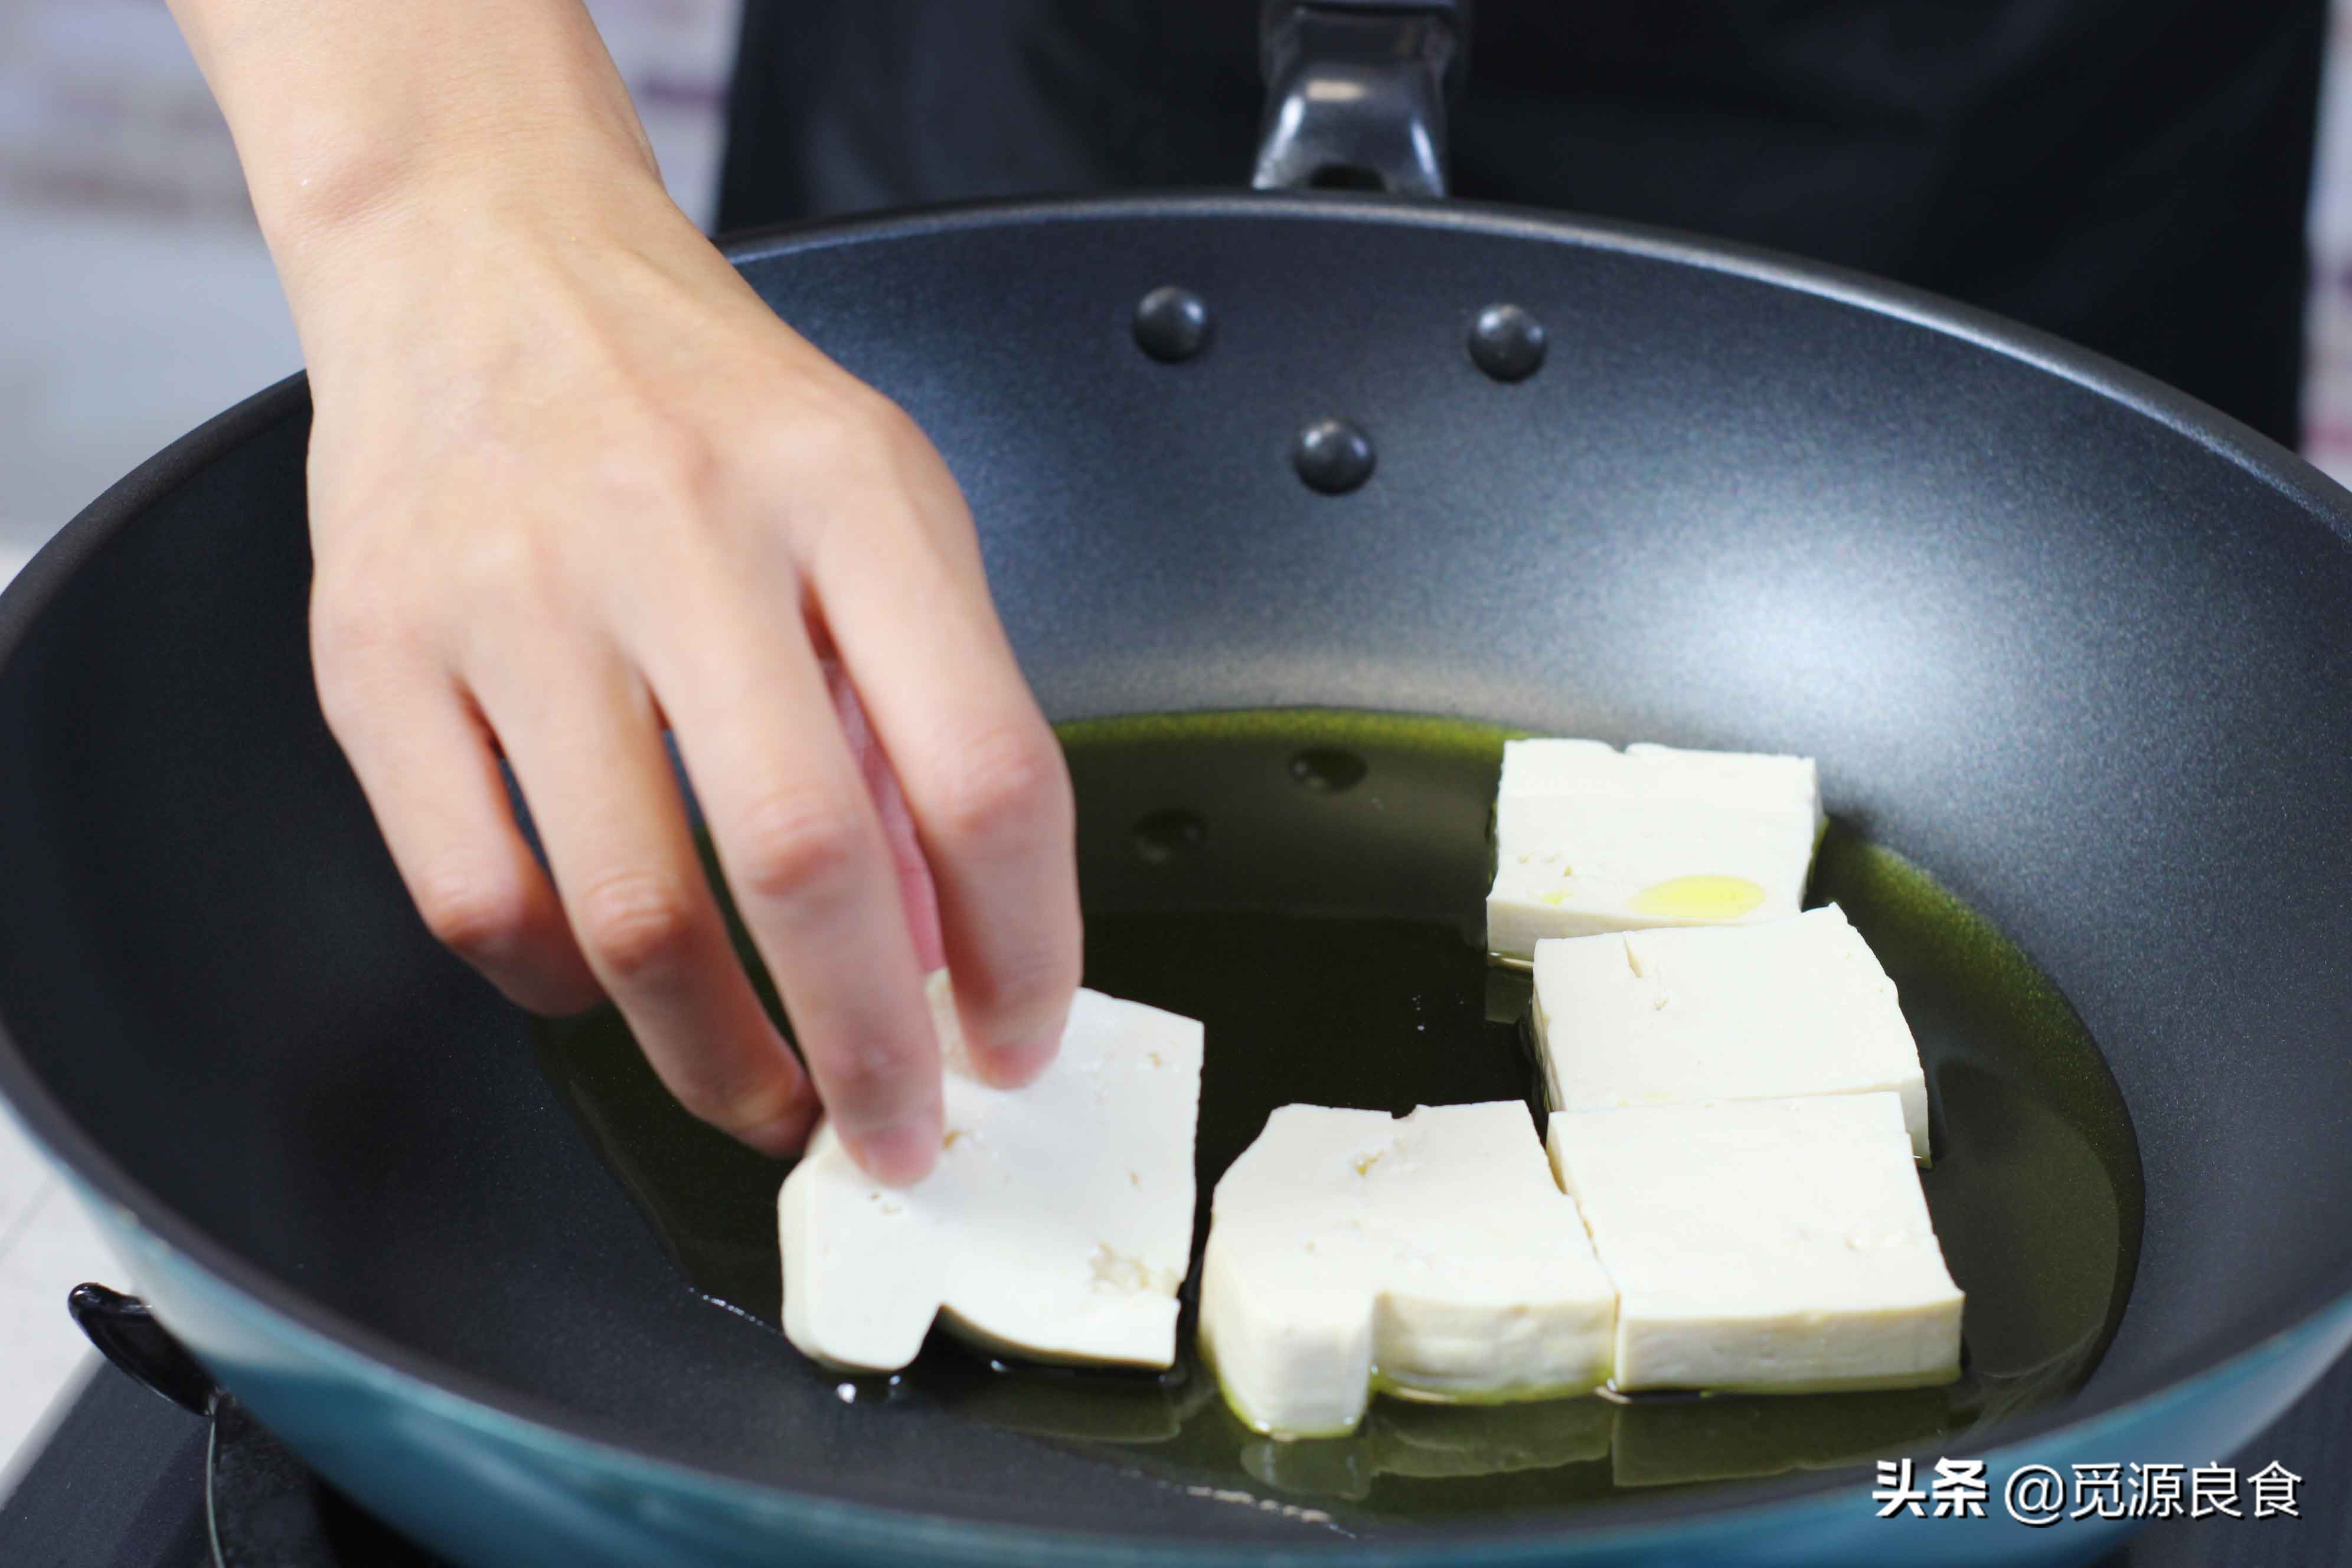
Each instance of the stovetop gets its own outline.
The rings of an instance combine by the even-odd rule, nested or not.
[[[0,1510],[0,1563],[43,1568],[426,1568],[437,1561],[373,1520],[313,1478],[248,1416],[233,1407],[218,1431],[108,1366],[103,1364]],[[2147,1527],[2130,1547],[2097,1568],[2319,1568],[2352,1561],[2352,1361],[2348,1358],[2284,1418],[2235,1458],[2247,1473],[2275,1459],[2303,1479],[2295,1518],[2168,1520]],[[208,1449],[219,1534],[207,1509]],[[1935,1529],[1932,1521],[1888,1528]]]

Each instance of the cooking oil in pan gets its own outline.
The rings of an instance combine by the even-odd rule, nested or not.
[[[1811,901],[1841,903],[1895,980],[1929,1075],[1936,1163],[1922,1180],[1951,1272],[1967,1295],[1963,1378],[1944,1388],[1863,1394],[1570,1400],[1522,1405],[1434,1406],[1381,1400],[1349,1439],[1278,1444],[1239,1425],[1190,1352],[1169,1374],[1004,1369],[939,1335],[904,1375],[850,1385],[853,1396],[935,1401],[971,1420],[1083,1448],[1177,1482],[1294,1503],[1406,1514],[1508,1510],[1964,1445],[1966,1428],[2063,1397],[2090,1372],[2117,1322],[2134,1270],[2142,1214],[2138,1163],[2126,1110],[2096,1048],[2063,997],[2021,951],[1917,868],[1833,823],[1817,863]],[[1085,721],[1062,731],[1077,794],[1088,985],[1202,1019],[1208,1037],[1198,1138],[1199,1226],[1204,1234],[1213,1184],[1279,1104],[1295,1101],[1381,1109],[1513,1098],[1540,1104],[1527,1035],[1528,976],[1489,966],[1482,951],[1488,820],[1506,731],[1454,721],[1305,710]],[[772,1325],[781,1312],[774,1195],[784,1170],[688,1119],[657,1085],[617,1016],[607,1009],[541,1030],[541,1061],[697,1290]]]

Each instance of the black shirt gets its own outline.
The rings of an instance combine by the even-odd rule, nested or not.
[[[1453,190],[1457,195],[1633,219],[1773,247],[1921,285],[2042,327],[2147,370],[2292,445],[2297,436],[2307,202],[2326,0],[1479,0],[1468,81],[1451,115]],[[746,0],[720,203],[722,228],[973,196],[1247,183],[1261,106],[1254,0]]]

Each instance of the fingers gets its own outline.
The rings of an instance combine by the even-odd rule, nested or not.
[[[945,963],[935,887],[898,783],[846,674],[836,660],[825,660],[823,668],[842,731],[866,783],[866,791],[882,826],[919,966],[927,975]]]
[[[552,889],[518,828],[488,731],[454,680],[436,668],[379,647],[362,652],[330,630],[316,643],[321,700],[331,729],[353,768],[412,899],[430,931],[523,1008],[546,1015],[576,1012],[601,1000],[602,991],[575,943]]]
[[[644,665],[677,735],[739,910],[775,979],[830,1121],[859,1164],[881,1181],[919,1181],[937,1160],[943,1130],[940,1058],[900,873],[801,619],[760,613],[743,594],[713,585],[691,627],[645,651]]]
[[[588,963],[625,1015],[654,1069],[688,1110],[767,1153],[782,1155],[799,1149],[817,1112],[807,1078],[763,1012],[732,948],[692,841],[648,696],[615,654],[564,647],[557,637],[541,634],[530,656],[501,665],[480,694],[531,806],[568,918]]]
[[[894,770],[935,885],[943,946],[975,1066],[992,1081],[1009,1086],[1032,1079],[1054,1057],[1080,973],[1081,941],[1070,783],[1058,744],[1028,690],[995,617],[968,540],[971,526],[942,466],[919,491],[932,516],[900,525],[895,549],[877,538],[890,527],[887,517],[865,520],[857,549],[820,563],[817,584],[826,625]]]

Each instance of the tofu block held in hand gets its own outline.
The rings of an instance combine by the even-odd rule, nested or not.
[[[1891,981],[1863,938],[1835,904],[1766,925],[1633,931],[1538,942],[1534,968],[1535,1029],[1550,1110],[1579,1111],[1650,1105],[1886,1090],[1898,1095],[1914,1155],[1924,1165],[1929,1157],[1927,1089],[1918,1051]]]
[[[779,1196],[785,1334],[801,1352],[828,1366],[860,1372],[893,1372],[914,1360],[935,1317],[947,1329],[1003,1356],[1056,1363],[1165,1368],[1174,1362],[1179,1288],[1188,1269],[1194,1204],[1193,1152],[1204,1030],[1197,1021],[1095,992],[1078,991],[1057,1056],[1041,1078],[1016,1090],[992,1089],[973,1076],[943,973],[933,976],[930,999],[946,1063],[944,1148],[933,1173],[908,1189],[880,1185],[856,1167],[828,1126],[820,1128]]]
[[[1919,1387],[1958,1377],[1963,1299],[1941,1258],[1895,1094],[1874,1093],[1552,1114],[1548,1139],[1554,1169],[1579,1205],[1601,1258],[1620,1292],[1612,1382],[1622,1390],[1685,1388],[1769,1394]]]
[[[1538,738],[1507,742],[1496,813],[1496,868],[1487,902],[1488,946],[1499,957],[1528,960],[1537,940],[1664,926],[1767,921],[1798,914],[1815,847],[1824,826],[1815,762],[1803,757],[1693,751],[1637,742],[1621,752],[1601,742]]]
[[[1379,1111],[1285,1105],[1217,1184],[1201,1287],[1200,1341],[1233,1410],[1255,1429],[1285,1438],[1343,1436],[1358,1426],[1373,1390],[1430,1402],[1531,1400],[1588,1392],[1608,1377],[1616,1300],[1571,1203],[1554,1183],[1520,1101],[1422,1108],[1400,1120]]]

